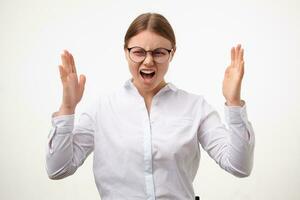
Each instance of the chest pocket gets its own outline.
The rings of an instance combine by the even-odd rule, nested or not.
[[[184,159],[188,156],[196,149],[195,134],[192,127],[193,123],[192,118],[185,117],[181,117],[177,118],[175,117],[173,118],[167,118],[161,121],[160,128],[156,126],[156,131],[153,136],[155,138],[153,146],[154,153],[154,157],[159,160],[173,160]]]
[[[169,118],[165,120],[164,121],[164,126],[163,126],[165,131],[171,134],[171,133],[178,134],[184,134],[185,131],[189,131],[188,130],[192,125],[192,118],[186,117],[181,117],[179,118]]]

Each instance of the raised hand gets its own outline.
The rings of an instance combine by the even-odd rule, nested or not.
[[[241,86],[242,80],[244,73],[244,60],[243,58],[244,50],[242,49],[240,44],[239,43],[236,47],[232,47],[231,52],[231,63],[227,68],[225,72],[223,83],[223,89],[222,87],[223,94],[226,100],[226,104],[229,106],[240,106],[242,105],[241,98]]]
[[[59,110],[59,115],[69,114],[73,114],[75,111],[76,106],[81,99],[83,95],[85,83],[86,79],[84,75],[80,75],[79,82],[78,79],[75,64],[72,54],[65,50],[61,56],[62,63],[59,67],[60,74],[61,80],[63,87],[63,97],[61,106]]]

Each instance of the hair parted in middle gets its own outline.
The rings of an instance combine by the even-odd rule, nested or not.
[[[130,39],[131,38],[143,31],[148,30],[153,32],[167,39],[171,42],[173,50],[175,51],[176,49],[176,40],[175,35],[173,29],[168,21],[163,15],[157,13],[153,13],[147,12],[149,13],[144,13],[135,18],[131,24],[130,25],[125,35],[124,42],[124,48],[128,48],[128,43]]]

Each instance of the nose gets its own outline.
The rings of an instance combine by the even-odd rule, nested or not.
[[[143,62],[146,66],[150,66],[154,64],[154,60],[152,54],[152,52],[147,52],[146,56]],[[151,56],[148,56],[149,55]]]

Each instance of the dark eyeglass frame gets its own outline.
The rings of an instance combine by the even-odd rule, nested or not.
[[[127,49],[130,55],[130,51],[135,48],[139,48],[143,50],[145,53],[145,57],[142,61],[138,62],[134,61],[129,55],[129,57],[132,61],[136,63],[140,63],[144,61],[145,60],[147,56],[147,52],[150,52],[153,57],[153,52],[157,51],[158,49],[162,49],[166,50],[169,54],[168,60],[170,58],[170,54],[173,50],[173,48],[171,49],[169,49],[161,47],[157,48],[153,50],[149,50],[147,51],[141,47],[137,46],[135,46],[133,47],[127,48]],[[154,60],[156,63],[155,59]]]

